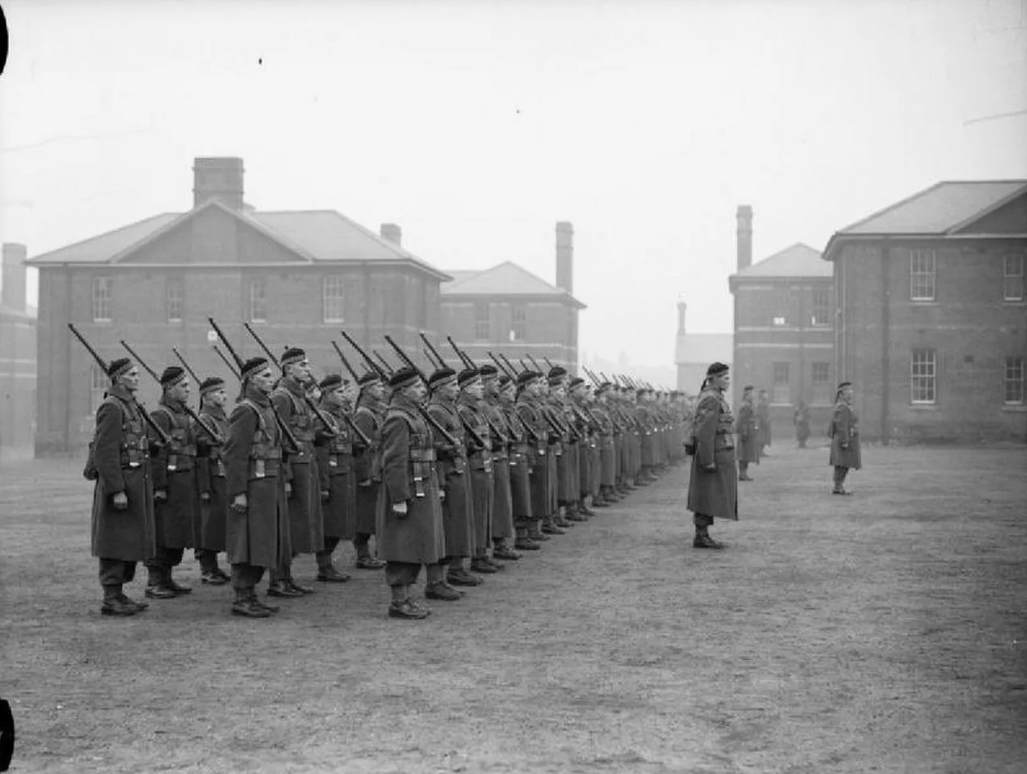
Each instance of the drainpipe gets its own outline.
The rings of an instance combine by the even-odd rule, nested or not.
[[[882,302],[881,325],[882,388],[881,399],[881,443],[887,443],[889,439],[890,364],[890,300],[891,294],[890,271],[891,246],[886,238],[880,244],[881,264]]]

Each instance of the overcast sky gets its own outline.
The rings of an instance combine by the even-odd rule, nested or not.
[[[580,325],[582,352],[652,365],[672,364],[678,296],[688,303],[688,328],[698,332],[730,332],[733,312],[726,279],[735,267],[735,210],[741,202],[754,206],[754,253],[757,260],[799,241],[821,250],[833,232],[941,179],[1027,178],[1027,0],[956,0],[865,2],[466,2],[51,2],[4,1],[12,41],[7,69],[0,79],[0,239],[25,243],[33,256],[155,214],[190,208],[194,156],[231,155],[245,159],[246,200],[259,209],[336,209],[374,230],[384,221],[401,224],[405,248],[442,269],[484,268],[511,259],[551,282],[555,279],[555,222],[572,221],[575,232],[575,295],[588,305]]]

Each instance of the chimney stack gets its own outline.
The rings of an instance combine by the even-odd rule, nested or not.
[[[0,305],[11,310],[24,313],[26,309],[26,267],[24,263],[27,256],[27,250],[25,245],[17,243],[2,243],[2,294],[0,294]]]
[[[677,335],[680,336],[685,335],[686,331],[686,327],[685,323],[686,317],[686,302],[680,300],[677,302],[678,316],[678,328]]]
[[[382,223],[380,227],[380,237],[393,243],[397,246],[401,246],[401,240],[402,232],[399,225],[391,223]]]
[[[573,295],[573,228],[571,222],[557,222],[556,227],[556,286],[569,294]]]
[[[737,211],[737,270],[740,271],[752,265],[752,220],[753,214],[751,205],[739,205]]]
[[[243,159],[234,157],[196,157],[194,161],[194,208],[200,206],[210,199],[216,199],[228,207],[240,211],[244,210]]]

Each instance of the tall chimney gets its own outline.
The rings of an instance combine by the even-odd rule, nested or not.
[[[26,312],[26,268],[24,262],[27,256],[27,250],[25,245],[17,243],[2,243],[2,294],[0,294],[0,306],[20,312]]]
[[[556,286],[569,294],[573,295],[573,228],[571,222],[557,222],[556,227]]]
[[[230,208],[240,211],[244,210],[243,159],[234,157],[196,157],[194,161],[194,209],[211,199],[216,199]]]
[[[397,246],[401,246],[401,240],[402,232],[399,225],[391,223],[382,223],[380,227],[380,234],[382,238],[391,242]]]
[[[686,331],[685,321],[686,319],[686,302],[680,300],[677,302],[678,316],[678,327],[677,336],[685,335]]]
[[[736,216],[737,220],[737,270],[740,271],[752,265],[752,218],[753,214],[751,205],[739,205]]]

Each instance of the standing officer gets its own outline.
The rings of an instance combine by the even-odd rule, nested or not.
[[[311,368],[304,350],[290,346],[279,359],[283,376],[272,393],[271,400],[280,418],[288,427],[299,446],[298,450],[289,456],[286,466],[286,489],[289,511],[291,556],[287,557],[281,568],[272,568],[269,595],[281,597],[296,597],[314,593],[314,588],[297,584],[291,574],[292,559],[301,554],[315,554],[324,549],[324,532],[320,501],[320,484],[314,450],[314,426],[312,413],[305,400],[307,386],[311,379]]]
[[[389,382],[393,391],[382,431],[383,501],[379,516],[378,533],[381,553],[386,560],[385,577],[391,591],[390,617],[404,619],[424,619],[431,611],[410,599],[410,587],[416,582],[422,564],[427,566],[429,589],[442,581],[441,562],[446,552],[445,539],[432,433],[419,408],[426,394],[426,387],[415,369],[404,367],[394,372]]]
[[[241,365],[241,391],[230,417],[226,442],[222,453],[226,471],[227,492],[230,502],[227,531],[227,554],[231,569],[231,582],[234,593],[233,614],[255,618],[267,618],[279,608],[260,601],[254,591],[266,568],[277,568],[289,555],[289,518],[285,495],[285,468],[283,464],[283,439],[270,400],[275,377],[266,359],[257,356]]]
[[[172,569],[181,563],[184,550],[198,545],[201,509],[196,463],[197,450],[195,429],[192,420],[183,408],[190,395],[190,382],[183,368],[169,365],[160,376],[163,393],[158,406],[151,414],[151,418],[171,439],[171,444],[162,448],[151,458],[157,531],[157,551],[146,563],[149,575],[146,595],[151,598],[168,599],[191,593],[191,587],[179,584],[172,579]]]
[[[224,585],[230,581],[230,576],[218,567],[217,554],[226,549],[226,535],[228,512],[226,473],[222,456],[222,447],[228,431],[228,420],[225,410],[227,395],[224,385],[224,380],[218,377],[209,377],[200,384],[200,417],[215,433],[214,437],[202,426],[197,426],[197,467],[201,505],[201,520],[199,546],[195,552],[201,568],[201,583],[212,585]]]
[[[709,536],[708,529],[718,517],[737,521],[737,477],[732,429],[733,421],[730,408],[724,395],[730,383],[729,366],[716,362],[709,366],[699,398],[694,422],[695,452],[692,464],[687,506],[694,513],[695,535],[693,543],[694,548],[718,549],[724,546]]]
[[[354,423],[370,441],[370,445],[366,445],[358,438],[354,440],[354,476],[356,483],[356,514],[353,543],[356,553],[356,568],[361,569],[381,570],[386,563],[371,554],[369,543],[376,530],[377,503],[381,481],[381,427],[385,417],[384,386],[377,373],[369,370],[358,379],[359,392],[353,417]]]
[[[836,401],[829,430],[832,443],[829,462],[834,468],[834,481],[833,494],[844,495],[851,494],[843,486],[847,474],[850,468],[861,469],[861,452],[858,428],[858,416],[852,405],[854,394],[851,382],[843,381],[838,386],[836,393]]]
[[[96,412],[96,427],[92,447],[92,465],[86,475],[95,479],[92,513],[92,555],[99,559],[99,579],[103,590],[102,615],[129,616],[147,609],[147,603],[134,601],[123,593],[123,585],[133,581],[137,562],[148,560],[157,553],[153,493],[149,456],[149,446],[141,408],[134,399],[139,383],[139,369],[127,358],[120,358],[108,363],[107,373],[112,383]]]
[[[339,571],[333,564],[333,553],[341,540],[353,540],[356,504],[356,490],[353,472],[353,442],[350,430],[345,420],[345,393],[348,383],[337,374],[328,374],[318,385],[321,391],[321,402],[319,408],[332,425],[325,433],[320,421],[316,419],[315,451],[320,482],[320,496],[324,530],[324,547],[316,553],[317,567],[317,581],[341,583],[351,579],[350,574]]]
[[[748,475],[748,464],[752,463],[759,464],[760,455],[759,442],[759,427],[753,403],[753,385],[746,385],[743,390],[742,402],[738,412],[735,429],[737,436],[737,453],[739,473],[738,481],[750,481],[754,480]]]

